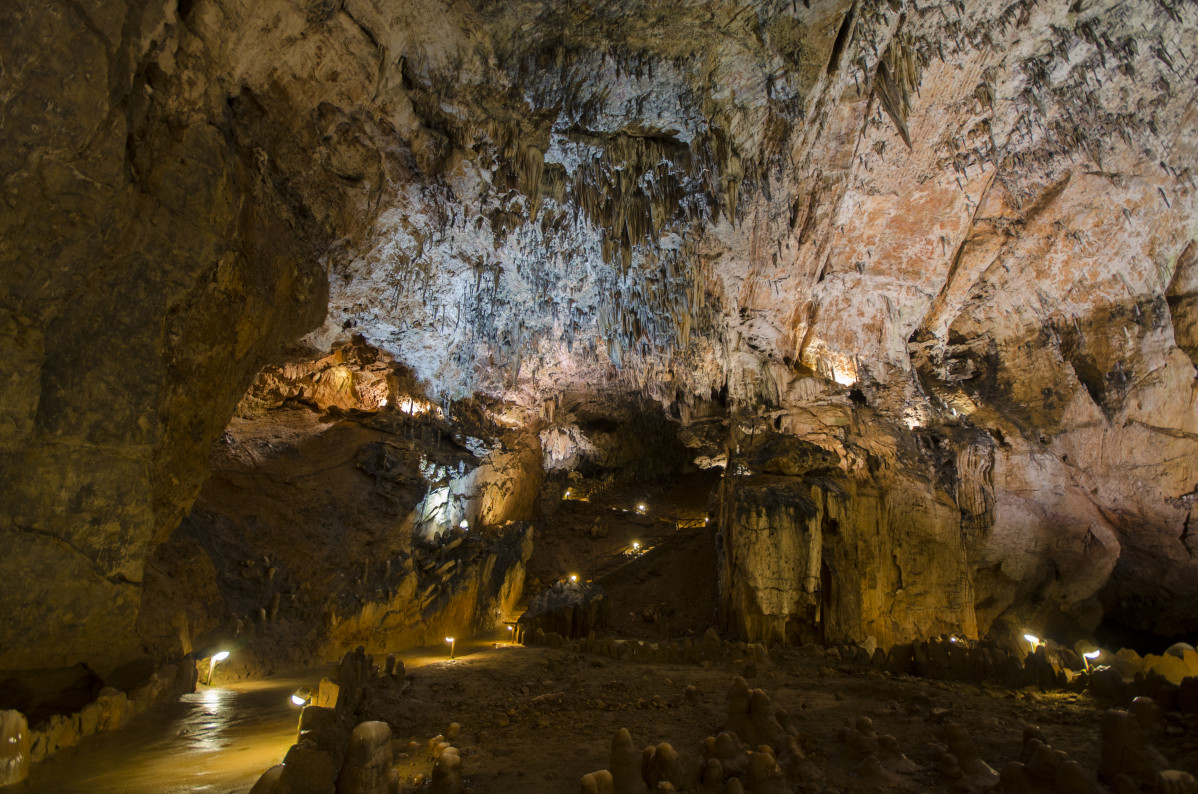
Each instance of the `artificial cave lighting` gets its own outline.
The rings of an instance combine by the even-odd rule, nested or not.
[[[1042,640],[1037,636],[1030,633],[1025,633],[1022,638],[1026,641],[1032,646],[1033,650],[1041,644]]]
[[[399,411],[410,416],[419,416],[427,413],[433,408],[432,404],[426,401],[414,399],[410,397],[404,397],[399,399],[396,406]]]
[[[206,684],[211,685],[214,672],[216,665],[229,657],[230,653],[229,651],[220,651],[211,657]]]

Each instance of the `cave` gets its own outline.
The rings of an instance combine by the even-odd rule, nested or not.
[[[0,791],[345,794],[557,792],[1198,792],[1198,409],[1198,3],[1188,0],[429,0],[179,0],[9,0],[0,18],[0,605]]]

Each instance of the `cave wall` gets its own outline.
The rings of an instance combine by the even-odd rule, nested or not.
[[[543,474],[537,434],[496,421],[493,408],[474,402],[440,408],[431,404],[408,369],[359,339],[323,355],[293,348],[285,362],[262,369],[209,456],[210,475],[180,526],[150,557],[138,629],[155,647],[202,656],[216,648],[235,651],[225,675],[260,674],[281,665],[306,665],[335,659],[359,645],[382,655],[494,628],[502,618],[510,619],[521,596],[535,532],[528,522]]]
[[[0,669],[54,667],[85,661],[102,671],[143,651],[134,628],[146,555],[179,523],[203,480],[207,451],[256,371],[286,341],[321,321],[327,300],[326,280],[311,240],[291,201],[235,133],[233,121],[219,107],[199,108],[165,95],[178,85],[176,19],[162,4],[17,2],[0,9],[0,48],[5,66],[0,167],[5,189],[0,215],[0,335],[7,353],[0,365],[0,548],[0,594],[7,616],[0,630]]]
[[[769,414],[781,430],[838,452],[845,477],[897,477],[900,492],[925,488],[929,515],[950,498],[962,516],[981,632],[1001,618],[1092,624],[1103,611],[1167,632],[1193,627],[1198,564],[1191,524],[1198,442],[1193,400],[1194,180],[1198,123],[1191,63],[1198,61],[1198,7],[1180,2],[770,2],[545,4],[526,0],[479,0],[400,6],[369,0],[86,2],[16,0],[0,10],[0,48],[5,70],[0,326],[8,354],[0,364],[2,599],[13,615],[0,630],[0,668],[92,662],[102,668],[141,650],[132,636],[146,555],[175,528],[203,481],[206,455],[254,374],[286,342],[325,321],[306,341],[326,352],[356,333],[410,365],[436,402],[480,393],[511,405],[514,422],[529,424],[562,391],[640,391],[686,421],[706,403]],[[970,487],[984,446],[983,489]]]
[[[749,641],[792,644],[811,642],[871,643],[880,647],[952,633],[977,638],[973,571],[959,507],[936,483],[909,472],[904,478],[883,472],[847,478],[823,448],[762,430],[736,445],[742,451],[732,457],[718,492],[721,621],[726,629]]]

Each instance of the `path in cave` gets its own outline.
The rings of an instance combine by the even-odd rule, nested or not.
[[[265,769],[280,762],[294,740],[300,710],[290,703],[290,695],[301,686],[313,686],[329,670],[323,668],[200,690],[167,707],[138,716],[124,729],[87,738],[80,746],[62,751],[43,763],[33,765],[28,783],[13,788],[14,792],[37,794],[178,794],[201,791],[207,794],[245,794]],[[408,670],[447,660],[447,646],[439,645],[399,653]],[[456,656],[461,658],[506,638],[507,630],[456,641]]]

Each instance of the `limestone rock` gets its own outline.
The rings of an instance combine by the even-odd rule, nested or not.
[[[391,729],[385,722],[362,722],[355,728],[350,737],[343,764],[337,779],[337,794],[388,794],[388,775],[391,770]]]
[[[30,734],[26,719],[20,712],[12,710],[0,710],[0,786],[7,786],[23,782],[28,777],[31,748]]]

